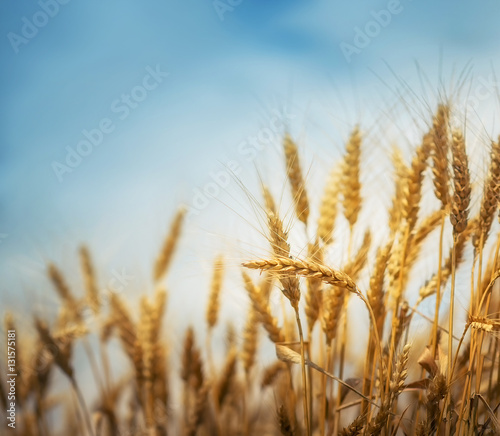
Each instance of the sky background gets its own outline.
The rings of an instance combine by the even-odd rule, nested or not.
[[[490,93],[476,92],[475,83],[491,83],[492,71],[498,71],[500,50],[499,2],[495,1],[361,1],[298,0],[249,1],[217,11],[216,2],[195,0],[190,1],[70,0],[58,5],[49,18],[43,13],[42,2],[3,1],[0,6],[0,112],[0,297],[7,306],[16,304],[46,308],[49,300],[44,265],[51,260],[70,273],[70,282],[79,287],[77,248],[82,242],[90,245],[103,285],[122,269],[133,277],[130,292],[150,288],[151,267],[178,204],[192,205],[198,193],[212,183],[211,174],[228,171],[229,161],[238,162],[238,177],[250,191],[256,167],[266,180],[283,184],[283,174],[275,177],[273,159],[281,159],[271,145],[250,160],[239,145],[267,129],[275,110],[290,114],[285,126],[304,145],[305,163],[326,171],[329,166],[324,157],[338,157],[348,131],[359,121],[370,130],[376,120],[387,118],[395,104],[401,103],[400,89],[406,81],[416,91],[428,75],[430,84],[457,79],[466,71],[465,93],[479,100],[486,109],[496,108],[497,85],[491,85]],[[187,223],[185,241],[174,270],[183,271],[188,285],[172,274],[168,285],[174,289],[188,286],[180,298],[197,296],[189,286],[210,270],[210,264],[217,251],[226,250],[237,265],[248,252],[259,253],[266,247],[264,238],[254,246],[239,248],[226,235],[258,233],[250,223],[251,208],[242,206],[246,193],[233,178],[231,184]],[[79,165],[58,179],[53,162],[65,163],[68,147],[74,149],[84,137],[81,131],[95,129],[107,117],[115,126]],[[149,67],[169,73],[122,121],[113,107],[114,102],[141,85]],[[359,29],[373,34],[359,51],[346,59],[340,44],[353,44]],[[373,27],[374,14],[396,7],[388,23]],[[433,105],[432,91],[422,100]],[[283,134],[284,124],[274,134]],[[376,165],[373,155],[367,165]],[[33,31],[33,21],[41,25]]]

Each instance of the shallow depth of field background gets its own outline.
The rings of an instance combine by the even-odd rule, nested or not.
[[[276,111],[288,113],[287,126],[302,148],[313,198],[318,199],[330,160],[339,155],[348,132],[357,121],[372,134],[372,145],[366,148],[367,186],[383,179],[386,168],[379,157],[389,149],[389,138],[383,138],[381,127],[416,115],[411,112],[412,91],[422,96],[420,114],[427,103],[432,107],[442,78],[447,85],[465,75],[460,95],[469,100],[472,121],[478,118],[474,111],[486,114],[485,125],[475,125],[477,136],[497,133],[488,123],[498,112],[498,88],[494,74],[499,71],[500,35],[498,1],[348,1],[191,1],[65,1],[32,38],[16,45],[13,34],[22,37],[23,26],[42,11],[42,2],[3,1],[0,7],[0,87],[0,298],[2,307],[15,307],[22,313],[55,311],[58,304],[45,277],[46,262],[53,261],[67,273],[71,284],[80,287],[76,248],[83,242],[90,247],[103,288],[118,276],[125,278],[121,291],[132,297],[151,286],[151,269],[169,222],[179,204],[190,206],[218,173],[229,174],[236,161],[237,174],[189,220],[168,283],[170,294],[168,322],[184,324],[202,316],[212,259],[218,252],[225,252],[231,267],[245,258],[266,252],[266,240],[258,235],[259,223],[241,184],[258,197],[256,169],[278,194],[284,185],[283,163],[277,149],[285,126],[273,132],[274,138],[251,156],[242,152],[241,144],[263,133]],[[74,149],[83,138],[82,131],[95,129],[104,118],[112,119],[114,127],[82,162],[59,180],[52,163],[65,163],[68,147]],[[121,120],[113,103],[142,83],[148,67],[168,72],[168,76]],[[222,305],[240,307],[247,298],[243,293],[230,293],[239,275],[228,276]],[[354,44],[358,29],[369,30],[374,36],[347,59],[340,44]],[[389,15],[390,23],[369,28],[375,16],[390,8],[400,11]],[[403,122],[393,133],[411,140],[414,134]],[[380,192],[381,211],[390,200],[390,193]]]

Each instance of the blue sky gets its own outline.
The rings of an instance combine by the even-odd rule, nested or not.
[[[86,241],[106,268],[136,262],[142,264],[140,275],[145,275],[177,204],[192,202],[194,189],[210,183],[210,175],[237,155],[240,142],[264,129],[273,111],[286,105],[294,116],[288,128],[311,139],[310,153],[330,147],[327,140],[343,135],[359,115],[376,112],[378,102],[390,103],[395,97],[386,88],[398,85],[391,71],[413,84],[419,84],[416,63],[435,81],[441,64],[445,79],[471,62],[474,77],[486,77],[499,66],[499,2],[403,0],[381,1],[243,1],[220,15],[211,1],[114,1],[18,2],[10,0],[0,4],[1,53],[0,184],[0,274],[2,278],[0,292],[10,302],[19,293],[30,295],[37,291],[31,280],[49,259],[70,269],[75,262],[77,245]],[[81,131],[96,129],[105,118],[111,120],[114,129],[59,182],[52,163],[64,163],[68,147],[74,149],[84,137]],[[112,104],[142,84],[150,68],[168,72],[168,76],[144,97],[122,121]],[[363,31],[380,11],[392,8],[400,12],[389,14],[390,22],[375,29],[375,35],[347,61],[339,44],[355,44],[356,29]],[[193,225],[195,235],[228,214],[211,205]],[[23,36],[23,26],[38,20],[40,26],[33,37]],[[252,171],[255,163],[239,159],[245,171]],[[44,16],[42,4],[54,5],[50,17]],[[201,253],[211,259],[211,247]]]

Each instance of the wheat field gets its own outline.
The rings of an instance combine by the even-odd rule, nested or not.
[[[390,157],[394,166],[384,189],[392,198],[382,229],[372,227],[360,215],[368,206],[362,171],[369,143],[361,126],[353,126],[345,144],[342,160],[327,162],[331,172],[321,188],[309,186],[300,148],[290,134],[283,135],[282,159],[274,165],[283,172],[292,201],[292,221],[276,195],[280,187],[261,185],[261,192],[254,192],[265,227],[261,241],[268,254],[234,261],[222,252],[214,258],[203,329],[198,322],[176,339],[166,326],[168,295],[183,289],[166,289],[165,284],[186,226],[186,209],[178,210],[151,269],[151,289],[130,301],[115,292],[102,296],[90,247],[81,247],[78,253],[82,276],[80,289],[71,289],[63,271],[51,263],[46,272],[60,303],[57,319],[37,317],[30,321],[33,330],[16,328],[23,315],[7,307],[5,331],[16,331],[17,421],[10,434],[27,435],[121,436],[206,435],[500,435],[500,352],[498,332],[500,328],[499,259],[500,140],[485,141],[481,146],[488,151],[485,174],[478,180],[471,171],[467,125],[456,122],[454,104],[443,100],[428,115],[427,126],[407,157],[395,144]],[[240,285],[229,292],[247,295],[248,307],[241,331],[225,331],[221,318],[221,292],[228,269],[237,272]],[[308,240],[306,247],[293,246],[289,223]],[[426,275],[416,266],[429,250],[435,255]],[[9,409],[8,386],[2,382],[0,396],[4,410]],[[261,346],[273,345],[276,354],[262,363]],[[468,291],[467,307],[457,303],[457,286]],[[212,347],[213,337],[226,335],[225,351]],[[75,362],[75,346],[85,349],[85,362]],[[341,243],[335,239],[340,224],[347,233]],[[92,370],[85,379],[77,369],[83,364]],[[82,386],[92,386],[93,397],[82,394]],[[279,296],[280,306],[270,304],[271,295]],[[109,345],[114,341],[120,344],[120,354]],[[0,364],[5,374],[5,357]],[[359,311],[349,310],[356,303]]]

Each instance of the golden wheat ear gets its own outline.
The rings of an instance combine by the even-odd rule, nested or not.
[[[468,321],[472,329],[480,330],[489,333],[496,332],[500,331],[500,320],[496,319],[493,319],[485,317],[479,317],[470,315]]]
[[[322,323],[322,328],[325,335],[326,344],[330,345],[337,335],[337,331],[345,299],[345,289],[334,286],[329,286],[324,292],[323,300]]]
[[[491,158],[487,180],[485,181],[483,189],[483,195],[480,208],[479,217],[475,233],[472,240],[476,254],[483,249],[488,237],[496,210],[499,204],[500,192],[500,136],[497,141],[492,141]]]
[[[272,342],[277,343],[283,342],[285,338],[281,328],[278,325],[278,321],[271,313],[269,303],[260,290],[255,285],[248,274],[243,271],[242,274],[245,288],[249,296],[254,309],[256,312],[259,320],[262,324]]]
[[[283,403],[277,410],[277,419],[280,432],[282,436],[292,436],[296,434],[286,407]]]
[[[355,127],[351,134],[346,146],[346,150],[343,163],[341,180],[344,214],[348,222],[351,229],[351,233],[357,221],[362,204],[360,174],[361,152],[362,139],[359,127]]]
[[[339,436],[356,436],[362,434],[362,432],[367,420],[367,416],[366,414],[362,414],[357,417],[353,422],[339,432]]]
[[[390,231],[391,239],[399,231],[403,215],[404,198],[406,190],[406,183],[410,170],[410,169],[404,161],[402,152],[400,148],[394,146],[392,150],[391,157],[393,168],[394,192],[392,198],[392,203],[388,211],[388,226]]]
[[[77,310],[77,302],[71,291],[69,286],[60,270],[52,263],[48,265],[48,275],[53,285],[54,289],[60,298],[63,302],[65,307],[72,310]]]
[[[222,256],[218,256],[214,261],[212,278],[208,302],[206,312],[206,318],[207,324],[209,329],[213,329],[217,323],[220,307],[220,295],[222,287],[223,282],[224,270],[224,262]]]
[[[448,164],[449,161],[448,156],[451,142],[449,129],[450,107],[444,104],[440,104],[433,119],[433,124],[431,132],[431,151],[432,167],[434,190],[437,199],[440,200],[443,210],[447,210],[450,198],[449,192],[450,188]]]
[[[350,292],[357,293],[357,288],[355,283],[346,273],[315,262],[296,259],[276,257],[269,259],[251,261],[243,263],[244,268],[257,269],[265,271],[273,271],[280,277],[286,277],[298,275],[308,277],[319,278],[325,283],[345,288]]]
[[[282,221],[277,215],[269,214],[268,218],[268,222],[270,234],[270,238],[273,252],[278,257],[290,257],[290,247],[288,243],[288,234],[284,231],[284,227]],[[290,301],[292,307],[297,308],[299,303],[301,294],[300,293],[299,281],[296,277],[290,276],[288,277],[278,277],[279,280],[282,286],[283,295]]]
[[[317,236],[327,245],[333,243],[333,233],[338,210],[338,202],[341,189],[341,180],[343,165],[336,165],[332,171],[328,179],[321,202],[317,227]]]
[[[470,177],[468,165],[468,158],[466,152],[465,139],[461,130],[454,130],[452,137],[452,146],[453,166],[454,178],[453,176],[454,193],[452,202],[450,220],[455,234],[461,233],[467,228],[468,210],[471,199],[471,190]]]
[[[198,430],[203,427],[204,419],[204,415],[208,406],[208,395],[210,391],[210,384],[205,384],[198,390],[196,394],[194,407],[188,410],[188,423],[186,427],[185,434],[187,436],[195,436],[198,434]]]
[[[277,214],[277,210],[275,202],[270,190],[269,189],[265,184],[262,184],[261,187],[264,200],[265,208],[265,209],[268,214],[272,213],[273,214]]]
[[[297,218],[307,226],[307,224],[309,213],[309,202],[305,186],[305,184],[300,163],[299,155],[297,146],[290,136],[287,134],[284,139],[284,149],[286,164],[287,174],[290,185],[293,201]]]
[[[249,309],[243,332],[243,341],[241,353],[241,359],[248,382],[250,373],[255,364],[258,344],[258,315],[253,306],[252,305]]]
[[[91,308],[94,313],[97,314],[99,313],[101,304],[98,286],[92,261],[89,250],[86,246],[82,246],[79,251],[81,268],[83,275],[84,282],[86,294],[85,298],[88,304]]]
[[[421,145],[417,147],[416,152],[412,160],[411,166],[407,175],[407,178],[404,189],[402,215],[410,232],[414,229],[417,222],[422,194],[422,188],[424,177],[424,173],[427,167],[427,161],[430,151],[430,133],[425,134]]]
[[[263,389],[273,385],[279,376],[281,374],[287,369],[287,365],[283,362],[278,360],[272,364],[264,368],[262,372],[261,383],[261,388]]]
[[[305,295],[305,310],[309,332],[309,336],[312,331],[321,311],[323,294],[322,291],[322,280],[315,278],[307,278],[307,292]],[[323,248],[319,246],[318,240],[316,240],[314,244],[308,244],[308,259],[317,262],[323,263]]]
[[[231,349],[226,357],[226,361],[221,375],[215,387],[216,399],[219,408],[222,407],[227,398],[231,394],[234,387],[236,375],[237,363],[238,362],[236,349]]]
[[[184,220],[186,213],[186,208],[180,208],[177,212],[171,224],[170,231],[164,243],[156,261],[153,273],[153,278],[156,283],[160,281],[167,273],[172,260],[172,258],[178,244],[182,230]]]

